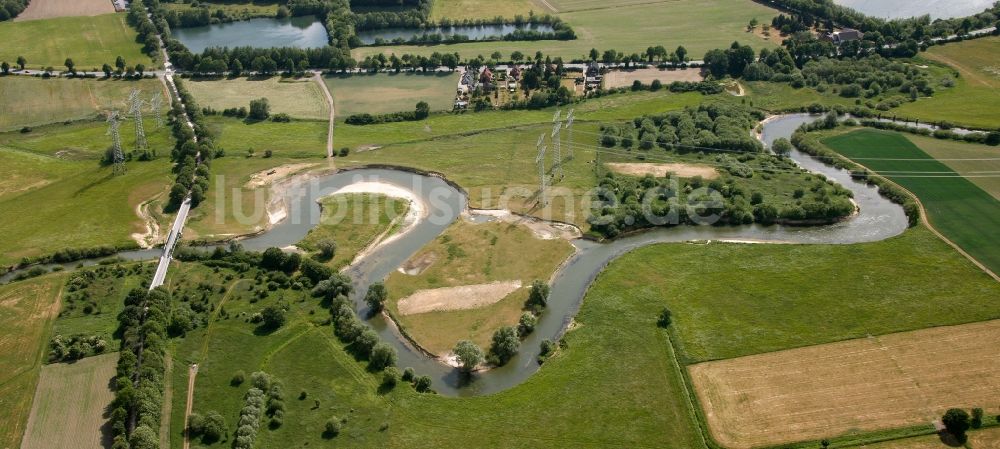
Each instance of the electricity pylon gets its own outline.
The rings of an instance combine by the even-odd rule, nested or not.
[[[562,166],[561,144],[560,133],[562,126],[561,122],[556,121],[553,126],[553,129],[551,133],[551,137],[553,142],[555,154],[554,153],[553,172],[553,177],[557,180],[561,179],[563,175]]]
[[[572,126],[574,122],[575,118],[574,113],[574,109],[570,109],[567,118],[566,128],[568,132],[568,154],[567,159],[570,160],[574,158],[574,151],[573,147],[574,143],[573,138],[573,130]]]
[[[124,155],[121,146],[121,142],[119,130],[120,122],[120,116],[117,110],[113,110],[109,112],[107,120],[109,127],[107,134],[112,137],[112,153],[113,175],[122,175],[126,173],[126,168],[124,164]]]
[[[546,147],[544,143],[545,134],[541,134],[535,147],[539,150],[535,161],[538,166],[540,182],[540,198],[539,202],[543,206],[547,205],[547,176],[545,172],[545,159]]]
[[[142,116],[142,107],[145,101],[139,98],[140,90],[132,88],[128,99],[129,113],[132,117],[134,121],[136,140],[136,150],[144,150],[148,149],[146,138],[144,131]]]
[[[161,112],[163,103],[162,95],[159,93],[155,93],[149,102],[150,109],[154,116],[155,121],[157,128],[162,127],[164,123],[163,121]]]

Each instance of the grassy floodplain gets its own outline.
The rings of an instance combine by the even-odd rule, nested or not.
[[[326,262],[335,269],[339,269],[349,264],[360,252],[380,238],[390,237],[399,226],[408,209],[408,201],[380,195],[379,194],[341,194],[328,197],[321,201],[322,215],[320,224],[311,230],[297,246],[311,252],[318,251],[318,244],[325,240],[334,241],[337,247],[334,257]]]
[[[679,0],[667,3],[631,1],[623,5],[593,2],[588,5],[577,2],[550,2],[560,11],[556,15],[572,26],[578,39],[566,41],[550,40],[526,42],[477,42],[448,45],[363,47],[354,50],[354,58],[361,60],[364,56],[380,53],[401,55],[406,53],[428,55],[434,52],[457,52],[464,57],[479,55],[489,56],[493,51],[499,51],[507,57],[513,50],[532,55],[537,51],[554,57],[560,56],[566,59],[585,59],[591,48],[602,50],[612,49],[629,54],[636,52],[642,54],[649,45],[663,45],[671,51],[679,45],[685,46],[693,59],[699,59],[708,50],[725,47],[737,40],[755,48],[776,46],[775,42],[766,40],[746,31],[746,25],[753,17],[762,23],[769,23],[778,11],[748,0]],[[535,13],[553,13],[539,7]],[[492,15],[475,14],[480,17],[492,19]]]
[[[931,224],[948,238],[995,273],[1000,271],[1000,201],[949,167],[927,154],[901,134],[871,130],[861,130],[824,139],[823,143],[839,153],[894,181],[917,196],[926,210]],[[905,160],[878,160],[880,158]]]
[[[60,274],[46,276],[12,284],[0,286],[0,324],[5,330],[0,339],[0,405],[6,410],[0,417],[0,447],[9,448],[19,447],[32,405],[32,399],[39,377],[39,373],[44,360],[52,321],[58,313],[61,288],[66,277]]]
[[[537,279],[546,283],[559,265],[572,253],[573,247],[563,239],[543,240],[536,238],[527,227],[502,222],[475,224],[459,220],[436,239],[418,252],[411,260],[435,260],[430,266],[417,275],[393,272],[385,283],[389,292],[388,308],[401,327],[424,348],[436,354],[444,354],[450,351],[458,341],[467,339],[487,349],[493,332],[503,326],[516,326],[527,299],[531,283]],[[399,311],[399,301],[418,291],[447,287],[453,287],[519,280],[522,286],[499,301],[490,305],[464,310],[434,311],[405,315]],[[460,302],[464,298],[453,298]]]
[[[162,116],[166,118],[166,111],[169,104],[168,98],[160,81],[151,79],[136,80],[72,79],[60,78],[44,79],[39,77],[8,76],[0,78],[0,103],[9,106],[0,117],[0,132],[52,123],[94,118],[100,112],[113,108],[123,111],[127,110],[125,103],[132,88],[140,89],[142,98],[148,100],[158,93],[161,97],[164,107]]]
[[[324,81],[331,91],[334,101],[336,114],[341,117],[362,113],[379,114],[413,110],[417,102],[426,101],[430,106],[432,111],[451,110],[459,78],[455,72],[435,72],[425,74],[421,73],[328,75],[324,77]]]
[[[925,63],[937,65],[945,64],[960,74],[954,88],[938,88],[933,97],[921,99],[914,103],[906,103],[896,110],[900,115],[925,121],[947,121],[961,125],[979,128],[994,129],[1000,126],[1000,109],[995,106],[1000,103],[1000,67],[996,62],[1000,57],[1000,38],[995,36],[932,47],[926,52],[919,54]]]
[[[142,45],[136,42],[137,32],[126,23],[126,14],[108,14],[92,17],[70,17],[20,22],[0,22],[0,42],[4,43],[0,48],[0,61],[7,61],[13,66],[19,55],[27,59],[27,68],[36,69],[51,66],[58,70],[65,70],[64,63],[67,58],[72,58],[79,70],[99,70],[103,63],[114,65],[117,56],[123,56],[129,66],[142,63],[151,69],[153,63],[149,57],[142,53]]]
[[[57,124],[33,129],[30,133],[24,134],[14,131],[0,134],[0,159],[10,162],[18,179],[24,179],[27,185],[0,182],[4,189],[0,196],[0,210],[4,210],[4,220],[0,221],[0,265],[10,265],[25,257],[45,255],[64,248],[80,248],[104,245],[119,245],[132,244],[131,233],[146,231],[136,212],[137,206],[165,194],[172,178],[166,156],[174,145],[167,126],[158,129],[151,119],[144,123],[150,148],[155,149],[160,157],[148,162],[133,161],[126,163],[128,172],[123,176],[112,176],[112,167],[101,166],[99,162],[110,142],[104,122],[81,122],[68,125]],[[122,146],[127,150],[133,147],[135,139],[127,123],[122,126]]]
[[[329,108],[325,97],[320,88],[312,78],[288,78],[276,76],[263,79],[252,78],[242,78],[215,80],[187,80],[185,86],[198,101],[200,106],[213,108],[219,111],[235,107],[248,107],[251,100],[262,98],[267,98],[271,107],[271,114],[284,113],[296,118],[323,120],[328,118]]]

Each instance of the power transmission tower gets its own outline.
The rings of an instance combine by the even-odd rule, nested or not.
[[[162,95],[159,93],[155,93],[151,99],[149,103],[150,108],[154,116],[155,121],[157,128],[162,127],[164,123],[161,114],[163,102]]]
[[[555,122],[551,134],[552,142],[553,140],[555,155],[554,153],[553,172],[553,177],[557,180],[561,179],[563,175],[562,164],[561,144],[560,133],[562,126],[561,122]]]
[[[542,206],[547,205],[547,176],[545,172],[545,159],[546,147],[544,143],[545,134],[541,134],[536,145],[538,152],[535,162],[538,165],[540,181],[540,192],[539,201]]]
[[[107,134],[111,135],[112,139],[112,151],[113,175],[122,175],[126,173],[126,168],[124,164],[124,155],[121,146],[121,142],[119,130],[120,122],[120,117],[118,111],[113,110],[109,112],[107,120],[109,127]]]
[[[567,121],[566,128],[568,132],[568,155],[567,159],[570,160],[574,158],[574,151],[573,130],[572,126],[574,122],[575,118],[574,113],[574,109],[570,109],[570,110],[567,116]]]
[[[146,138],[144,131],[142,116],[142,107],[145,101],[139,98],[140,92],[139,90],[133,88],[130,93],[128,100],[129,108],[129,113],[132,117],[134,121],[136,138],[136,150],[144,150],[148,149]]]

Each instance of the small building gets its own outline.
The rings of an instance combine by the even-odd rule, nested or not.
[[[519,81],[521,77],[521,69],[517,66],[515,65],[509,69],[508,72],[509,77],[516,81]]]
[[[112,2],[116,12],[123,12],[127,10],[128,6],[128,2],[125,0],[112,0]]]
[[[493,74],[491,70],[487,67],[481,72],[480,79],[480,83],[487,85],[492,84],[493,80]]]
[[[861,40],[864,37],[864,33],[858,30],[847,28],[839,31],[827,34],[825,38],[836,45],[839,45],[845,42]]]
[[[584,80],[585,89],[591,89],[598,88],[602,85],[603,79],[599,64],[596,62],[591,62],[586,69]]]

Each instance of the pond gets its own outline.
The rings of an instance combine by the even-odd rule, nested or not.
[[[446,37],[455,34],[468,36],[470,39],[477,40],[508,35],[517,30],[527,30],[539,32],[553,32],[552,26],[547,24],[525,24],[521,25],[506,24],[502,25],[460,26],[447,27],[409,28],[390,28],[359,31],[356,33],[364,45],[374,44],[379,39],[390,42],[398,38],[405,40],[425,34],[441,34]]]
[[[328,45],[328,34],[322,23],[314,15],[282,19],[270,18],[260,18],[243,21],[188,28],[180,28],[172,30],[172,35],[179,40],[193,52],[197,54],[210,47],[225,47],[248,46],[263,48],[279,47],[318,48]]]
[[[888,19],[907,18],[929,14],[932,20],[969,16],[982,12],[993,4],[994,0],[833,0],[837,4],[849,7],[868,15]]]

